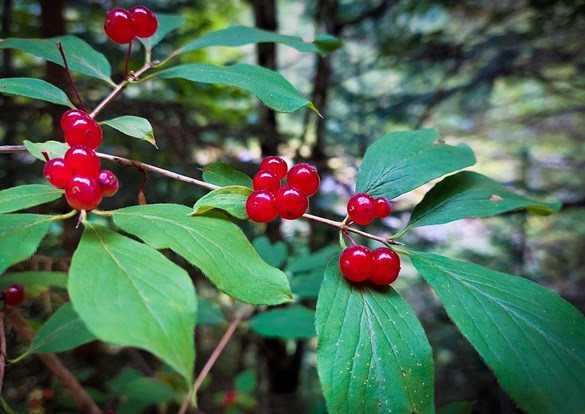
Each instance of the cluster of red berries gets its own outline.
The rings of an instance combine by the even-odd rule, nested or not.
[[[380,218],[384,218],[389,216],[391,212],[391,205],[387,199],[380,197],[374,199],[371,195],[364,193],[356,193],[349,201],[347,207],[347,211],[350,218],[354,223],[361,225],[366,225],[371,223],[376,217]]]
[[[108,12],[104,25],[104,30],[108,37],[113,41],[120,44],[130,44],[136,37],[143,38],[148,38],[155,34],[158,27],[158,22],[154,13],[144,6],[137,6],[127,10],[120,8],[115,8]]]
[[[378,285],[389,285],[397,279],[400,271],[400,258],[394,251],[386,247],[381,247],[372,251],[366,247],[361,245],[352,245],[344,250],[340,256],[339,263],[342,274],[349,280],[356,282],[361,282],[369,280]]]
[[[246,202],[246,210],[250,219],[256,222],[270,222],[278,216],[284,219],[292,220],[300,218],[307,210],[309,203],[308,197],[316,193],[319,187],[320,179],[316,169],[305,163],[296,164],[289,171],[287,164],[282,158],[275,156],[269,156],[262,161],[259,172],[253,177],[253,187],[254,191],[248,198]],[[286,185],[281,187],[281,180],[286,177]]]
[[[11,306],[18,306],[24,302],[25,294],[23,286],[19,284],[12,284],[4,291],[0,293],[0,300],[4,300],[5,304]]]
[[[101,143],[103,134],[100,125],[84,111],[73,109],[66,112],[61,116],[60,124],[64,134],[65,140],[70,147],[62,158],[47,159],[44,169],[44,176],[50,184],[58,188],[64,188],[67,201],[72,208],[79,210],[93,210],[101,201],[103,196],[108,197],[112,196],[118,191],[119,185],[118,179],[111,171],[101,170],[100,161],[95,150]]]

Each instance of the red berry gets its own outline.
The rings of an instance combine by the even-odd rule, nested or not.
[[[87,119],[87,118],[91,119],[89,115],[85,112],[81,110],[76,109],[72,109],[67,111],[61,116],[60,123],[61,128],[64,132],[70,128],[74,122],[80,119]]]
[[[371,281],[379,285],[389,285],[397,279],[400,271],[400,259],[397,253],[386,247],[381,247],[376,249],[372,252],[373,262],[373,269],[370,278]]]
[[[308,197],[296,188],[288,185],[279,189],[276,195],[276,211],[279,216],[285,219],[292,220],[299,218],[305,213],[308,207],[309,203]]]
[[[227,407],[231,406],[234,402],[237,396],[237,392],[233,390],[231,390],[226,392],[224,397],[222,401],[222,405],[225,407]]]
[[[68,202],[71,207],[77,210],[84,210],[88,211],[97,207],[102,199],[102,191],[96,178],[90,176],[74,175],[65,188],[65,195]]]
[[[367,247],[360,245],[352,245],[343,251],[340,256],[339,263],[342,274],[350,281],[359,282],[367,280],[371,275],[373,264],[372,252]]]
[[[275,173],[265,170],[261,170],[257,173],[256,173],[253,179],[253,189],[256,190],[266,189],[273,193],[275,193],[279,190],[281,185],[280,180]]]
[[[70,148],[65,154],[64,158],[65,162],[71,169],[75,175],[82,175],[94,177],[97,176],[100,170],[100,162],[97,155],[93,149],[84,145],[77,145]]]
[[[365,193],[357,193],[348,201],[347,210],[348,214],[352,221],[357,224],[364,225],[371,223],[375,219],[376,215],[373,196]]]
[[[102,196],[110,197],[116,194],[119,188],[119,182],[117,178],[111,171],[107,170],[103,170],[99,172],[97,179],[102,192]]]
[[[315,168],[305,163],[300,163],[292,167],[288,173],[287,178],[287,184],[296,188],[306,195],[310,196],[317,192],[320,182],[319,176]]]
[[[63,129],[65,140],[69,146],[81,145],[85,145],[95,150],[102,142],[103,134],[101,127],[97,122],[88,116],[85,118],[80,117],[71,122],[68,123],[68,129]],[[68,119],[71,120],[72,116]]]
[[[383,197],[379,197],[374,200],[376,217],[381,218],[385,218],[389,216],[391,212],[391,205],[389,201],[385,198]]]
[[[63,158],[54,158],[48,161],[47,161],[44,167],[44,175],[47,181],[52,185],[58,188],[64,188],[72,177],[73,173],[72,169],[65,162]]]
[[[273,172],[280,179],[282,179],[287,175],[288,167],[285,161],[281,158],[277,156],[269,156],[262,161],[260,165],[260,170],[265,170]]]
[[[120,44],[127,44],[132,42],[136,36],[137,28],[132,14],[126,10],[121,8],[116,8],[107,13],[104,25],[104,30],[108,37],[113,41]]]
[[[10,306],[19,306],[24,300],[24,289],[22,285],[18,284],[13,284],[8,287],[4,293],[4,299],[6,304]]]
[[[250,219],[256,222],[270,222],[277,217],[275,202],[275,195],[267,189],[254,191],[246,201],[246,211]]]
[[[136,27],[136,36],[142,38],[148,38],[155,34],[158,26],[158,22],[156,17],[154,13],[147,8],[143,6],[137,6],[130,9],[130,13],[134,19]]]

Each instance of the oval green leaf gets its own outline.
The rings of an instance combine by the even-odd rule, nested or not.
[[[0,273],[4,272],[10,265],[14,264],[27,259],[34,254],[49,228],[50,223],[54,220],[54,216],[31,214],[0,214]]]
[[[203,297],[198,297],[198,304],[197,323],[200,325],[215,325],[220,324],[226,322],[222,312],[218,305],[210,300]]]
[[[447,177],[435,185],[415,208],[409,221],[408,228],[436,224],[441,224],[465,218],[493,216],[508,211],[524,208],[533,213],[541,215],[547,215],[556,212],[560,209],[561,203],[546,203],[521,195],[509,190],[502,185],[483,175],[469,171],[464,171]]]
[[[159,43],[171,32],[175,30],[181,26],[184,22],[184,17],[181,15],[172,15],[168,14],[156,13],[156,15],[158,22],[158,26],[157,30],[154,35],[148,38],[137,38],[144,46],[149,52],[151,50]]]
[[[31,155],[44,162],[47,162],[41,151],[46,151],[50,159],[55,158],[62,158],[67,150],[69,149],[69,146],[63,142],[53,141],[52,140],[41,143],[34,143],[25,139],[24,144]]]
[[[199,268],[221,291],[238,300],[255,305],[275,305],[290,301],[292,295],[288,281],[283,272],[266,264],[259,256],[239,227],[222,216],[208,215],[190,217],[191,209],[184,206],[169,204],[152,204],[121,209],[112,212],[113,220],[121,229],[138,237],[156,249],[169,248]]]
[[[249,323],[252,330],[265,337],[271,338],[292,339],[297,339],[310,338],[316,336],[315,327],[315,312],[301,305],[293,305],[285,308],[268,310],[252,318]]]
[[[29,272],[23,272],[7,273],[0,277],[0,289],[4,289],[13,283],[18,283],[24,286],[26,295],[28,297],[36,297],[50,289],[51,287],[66,288],[67,282],[67,274],[63,272],[39,271],[31,271]]]
[[[68,282],[68,289],[74,308],[89,330],[101,340],[125,346],[134,346],[150,351],[167,363],[186,379],[187,384],[191,384],[194,361],[194,331],[197,304],[193,285],[187,273],[169,260],[159,252],[144,244],[123,236],[97,224],[85,222],[85,229],[78,247],[73,255]]]
[[[533,413],[579,413],[585,406],[585,318],[579,311],[551,291],[529,280],[495,271],[473,264],[430,253],[411,252],[411,259],[416,268],[436,292],[449,316],[494,372],[502,386],[519,405],[523,411]]]
[[[261,236],[254,239],[252,244],[260,256],[265,262],[274,267],[280,267],[286,260],[288,252],[287,245],[282,241],[278,241],[272,244],[267,236]]]
[[[0,214],[12,212],[50,202],[60,198],[63,194],[63,190],[48,185],[38,184],[32,184],[30,185],[23,185],[0,191]]]
[[[73,108],[75,107],[63,91],[50,83],[40,79],[32,78],[5,78],[0,80],[0,93],[22,96],[45,101]]]
[[[0,49],[17,49],[52,62],[57,64],[63,66],[63,59],[57,47],[57,43],[61,43],[62,47],[67,58],[70,71],[81,73],[85,75],[103,80],[113,86],[116,84],[110,79],[111,73],[111,67],[105,56],[92,48],[88,43],[81,39],[73,36],[61,36],[48,39],[32,39],[10,38],[0,41]]]
[[[67,351],[97,339],[86,327],[84,323],[74,310],[70,302],[61,306],[37,332],[27,351],[27,354],[34,353],[61,352]]]
[[[195,82],[233,86],[255,94],[263,103],[275,111],[284,112],[294,112],[304,107],[308,107],[315,110],[310,101],[303,97],[281,74],[256,65],[239,64],[224,67],[199,63],[192,63],[178,66],[163,70],[152,76],[164,79],[180,78]]]
[[[198,200],[194,206],[192,215],[196,215],[203,214],[214,209],[220,209],[237,218],[243,220],[248,219],[245,205],[248,197],[252,192],[251,188],[240,186],[230,186],[219,188],[210,192]]]
[[[144,118],[135,116],[122,116],[120,117],[100,122],[100,124],[109,126],[121,132],[126,135],[146,141],[157,147],[152,126],[148,120]]]
[[[217,162],[208,166],[203,169],[203,180],[207,182],[221,187],[230,186],[242,186],[252,188],[252,179],[244,173],[235,169],[229,165],[221,162]]]
[[[438,132],[433,129],[423,129],[425,130],[393,132],[383,136],[370,145],[366,152],[359,170],[357,181],[357,192],[366,192],[375,197],[381,196],[391,199],[414,189],[436,178],[474,164],[475,158],[470,148],[466,145],[450,146],[439,140]]]
[[[242,26],[235,26],[224,29],[208,33],[200,38],[188,43],[173,53],[173,57],[179,54],[214,46],[236,47],[251,44],[272,42],[283,44],[293,48],[301,52],[318,53],[323,57],[343,46],[343,42],[333,36],[329,35],[320,36],[315,39],[307,40],[295,36],[285,35],[252,27]]]
[[[420,324],[409,305],[390,287],[383,289],[367,284],[349,284],[340,272],[337,255],[327,266],[317,304],[316,323],[318,338],[318,371],[328,408],[331,413],[365,414],[388,413],[434,413],[434,368],[431,348]]]

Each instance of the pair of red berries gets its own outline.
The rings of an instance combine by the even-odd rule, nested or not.
[[[374,199],[371,195],[364,193],[356,193],[349,201],[347,207],[347,212],[351,220],[355,223],[361,225],[366,225],[371,223],[376,217],[380,218],[384,218],[389,216],[391,212],[391,204],[387,199],[380,197]]]
[[[100,161],[94,149],[102,143],[102,131],[100,126],[85,112],[78,110],[69,110],[62,115],[61,125],[66,141],[71,147],[65,154],[64,158],[54,158],[47,161],[44,168],[44,176],[50,184],[58,188],[65,188],[66,199],[71,207],[80,210],[91,210],[97,207],[101,201],[103,196],[112,196],[118,191],[119,185],[117,177],[110,171],[101,169]]]
[[[292,220],[300,218],[307,210],[309,203],[308,197],[316,193],[320,183],[320,178],[314,167],[304,163],[296,164],[289,171],[286,163],[282,158],[275,156],[269,156],[262,161],[259,172],[253,177],[253,187],[254,191],[248,198],[246,202],[246,210],[250,219],[256,222],[270,222],[278,216],[284,219]],[[281,187],[281,180],[286,177],[287,185]]]
[[[0,299],[4,300],[6,305],[13,306],[18,306],[24,302],[25,294],[23,286],[19,284],[12,284],[4,292],[0,292]]]
[[[361,282],[369,280],[378,285],[389,285],[397,279],[400,271],[400,258],[394,251],[386,247],[381,247],[372,251],[366,247],[361,245],[352,245],[344,250],[340,256],[339,263],[342,274],[349,280],[355,282]]]
[[[158,21],[154,13],[144,6],[137,6],[128,10],[117,8],[113,9],[106,15],[106,19],[104,25],[104,30],[108,37],[113,41],[120,44],[127,44],[132,42],[136,37],[143,38],[148,38],[155,34],[158,27]]]

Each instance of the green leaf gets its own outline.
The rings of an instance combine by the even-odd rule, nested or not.
[[[46,203],[60,198],[63,194],[63,190],[48,185],[36,184],[32,184],[30,185],[23,185],[0,191],[0,214],[12,212]]]
[[[0,273],[4,272],[11,265],[27,259],[34,254],[49,228],[50,223],[55,218],[53,216],[30,214],[2,214],[0,217]]]
[[[276,267],[280,267],[285,261],[287,257],[287,247],[285,243],[281,241],[275,243],[271,243],[267,236],[261,236],[253,240],[253,245],[262,259],[271,266]]]
[[[0,277],[0,289],[4,289],[14,283],[18,283],[24,286],[27,297],[36,297],[53,287],[66,288],[67,284],[67,274],[63,272],[39,271],[31,271],[29,272],[21,272],[7,273]]]
[[[463,401],[461,402],[456,402],[447,404],[437,409],[437,414],[471,414],[472,411],[477,401]]]
[[[315,336],[315,312],[300,305],[293,305],[284,308],[268,310],[252,318],[249,323],[252,330],[265,337],[287,339],[293,339],[310,338]]]
[[[321,270],[319,271],[315,271],[294,276],[291,281],[291,288],[294,295],[299,298],[317,298],[319,293],[323,278],[323,271]]]
[[[197,323],[200,325],[216,325],[225,322],[225,319],[218,305],[207,299],[199,296],[198,303],[198,318]]]
[[[34,156],[41,161],[46,162],[46,160],[42,153],[43,150],[46,151],[50,159],[55,158],[60,158],[64,157],[65,152],[69,149],[69,146],[63,142],[53,141],[48,141],[40,143],[34,143],[25,139],[24,144],[30,154]]]
[[[174,67],[158,72],[152,76],[164,79],[180,78],[195,82],[233,86],[255,94],[263,103],[275,111],[284,112],[294,112],[304,107],[315,110],[310,101],[304,98],[281,74],[259,66],[244,64],[239,64],[224,67],[200,63],[192,63]]]
[[[318,336],[318,371],[329,412],[334,413],[368,414],[383,413],[434,413],[434,371],[432,351],[420,323],[407,303],[390,287],[382,288],[367,284],[350,284],[340,272],[337,255],[327,266],[317,304],[316,325]]]
[[[413,264],[435,291],[442,302],[449,316],[494,372],[500,384],[520,406],[523,411],[533,413],[579,413],[585,406],[585,352],[585,317],[571,305],[552,292],[529,280],[495,271],[473,264],[429,253],[410,252]]]
[[[75,107],[63,91],[50,83],[40,79],[32,78],[5,78],[0,80],[0,93],[22,96],[45,101],[74,108]]]
[[[236,299],[251,304],[275,305],[290,301],[291,293],[287,278],[283,272],[268,265],[260,258],[239,227],[222,216],[209,215],[189,217],[191,210],[184,206],[169,204],[152,204],[121,209],[112,212],[114,222],[125,231],[137,236],[156,249],[170,248],[201,270],[221,291]]]
[[[374,198],[382,196],[391,199],[405,193],[441,176],[474,164],[475,158],[470,148],[462,143],[457,146],[450,146],[439,140],[438,132],[432,128],[423,130],[394,132],[384,135],[373,143],[367,150],[360,167],[357,179],[357,192],[365,192],[371,194]]]
[[[168,403],[175,398],[175,392],[171,386],[157,378],[142,377],[131,382],[125,387],[123,401],[120,405],[117,411],[120,414],[139,414],[143,412],[145,408],[151,405]]]
[[[100,122],[100,124],[109,126],[121,132],[126,135],[146,141],[157,147],[152,126],[148,120],[144,118],[135,116],[123,116]]]
[[[235,383],[235,390],[239,393],[245,393],[249,394],[253,392],[256,388],[257,384],[257,380],[255,372],[253,369],[249,369],[240,373],[236,376],[234,381]]]
[[[243,220],[248,218],[245,205],[248,197],[252,192],[251,188],[240,186],[229,186],[216,189],[201,197],[195,204],[193,210],[192,215],[200,215],[214,209],[220,209],[237,218]]]
[[[71,36],[61,36],[48,39],[30,39],[10,38],[0,42],[0,50],[9,48],[16,49],[26,52],[57,64],[63,66],[63,59],[56,45],[60,42],[66,56],[70,70],[103,80],[113,86],[115,86],[114,82],[110,79],[111,73],[111,67],[105,56],[95,50],[86,42],[79,38]]]
[[[541,215],[547,215],[558,211],[561,203],[546,203],[512,192],[500,184],[483,175],[469,171],[464,171],[448,177],[439,182],[426,194],[424,198],[415,208],[409,221],[408,228],[428,225],[445,223],[465,218],[490,216],[517,209],[524,208],[531,212]]]
[[[146,39],[142,38],[137,38],[144,46],[146,50],[151,50],[159,43],[171,32],[183,25],[184,21],[184,17],[181,15],[173,15],[169,14],[155,13],[158,21],[158,26],[157,30],[154,35]]]
[[[235,26],[222,30],[211,32],[185,45],[173,53],[173,57],[179,54],[214,46],[238,47],[249,44],[273,42],[283,44],[302,52],[318,53],[322,56],[326,56],[333,51],[343,46],[343,42],[330,35],[319,36],[314,40],[306,41],[299,37],[284,35],[251,27],[243,26]]]
[[[252,179],[247,175],[235,169],[229,165],[221,162],[217,162],[208,166],[203,169],[203,180],[207,182],[221,187],[230,186],[242,186],[252,188]]]
[[[79,346],[97,339],[87,328],[72,306],[70,302],[61,306],[41,328],[37,332],[26,353],[28,354],[33,353],[62,352],[70,350]]]
[[[187,273],[151,247],[116,233],[102,226],[85,221],[85,229],[78,247],[73,256],[69,275],[68,288],[74,308],[86,325],[99,339],[121,345],[139,347],[151,352],[166,362],[183,376],[190,385],[194,361],[194,341],[193,337],[197,304],[193,285]]]

